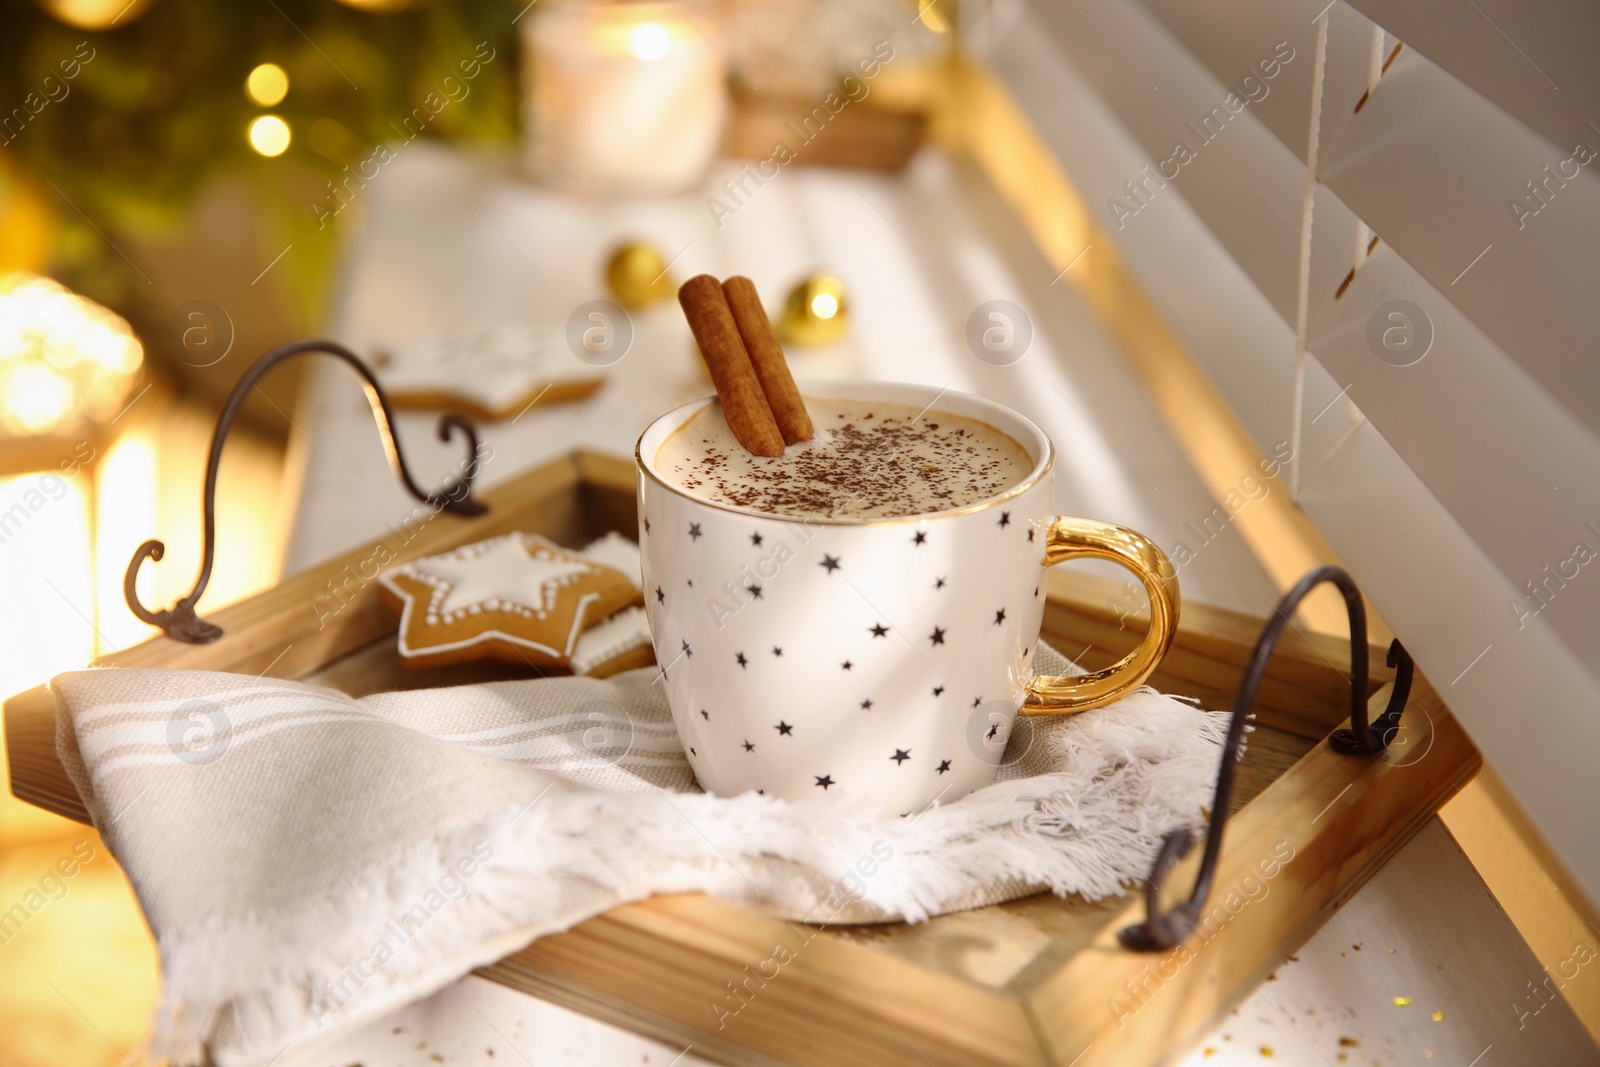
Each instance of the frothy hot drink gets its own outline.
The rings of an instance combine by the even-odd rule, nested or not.
[[[885,402],[808,398],[805,403],[817,432],[812,440],[790,445],[779,458],[751,456],[736,440],[717,402],[708,405],[672,434],[656,452],[654,467],[663,479],[703,499],[785,516],[844,518],[880,518],[925,514],[976,505],[1021,483],[1035,464],[1014,439],[984,422],[944,412]]]

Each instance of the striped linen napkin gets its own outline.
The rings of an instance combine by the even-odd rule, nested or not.
[[[128,875],[159,945],[164,983],[149,1050],[177,1064],[260,1065],[435,991],[473,969],[614,906],[660,893],[703,892],[816,925],[925,917],[1047,890],[1098,898],[1144,875],[1166,829],[1201,824],[1227,718],[1146,688],[1089,715],[1020,721],[994,785],[908,818],[873,816],[819,799],[795,804],[753,794],[727,799],[703,794],[692,778],[653,668],[602,679],[552,678],[378,694],[359,699],[305,683],[209,672],[103,669],[57,676],[58,751],[105,840]],[[1041,645],[1036,666],[1046,674],[1068,673],[1072,665]]]

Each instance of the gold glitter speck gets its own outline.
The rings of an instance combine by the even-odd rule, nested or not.
[[[1340,1036],[1337,1042],[1341,1048],[1348,1048],[1359,1047],[1360,1042],[1357,1039],[1345,1036]]]
[[[1405,1007],[1411,1005],[1413,1001],[1411,997],[1402,995],[1393,997],[1393,1004],[1397,1007]]]
[[[1438,1022],[1444,1021],[1445,1017],[1444,1011],[1440,1010],[1434,1012],[1431,1017],[1433,1021]]]
[[[1259,1052],[1262,1057],[1269,1058],[1274,1057],[1274,1051],[1272,1047],[1264,1045],[1259,1047]]]

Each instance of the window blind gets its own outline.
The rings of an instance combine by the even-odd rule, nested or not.
[[[1600,36],[1600,8],[1573,0],[1356,0],[1004,0],[965,11],[969,43],[1005,83],[1119,249],[1262,448],[1297,437],[1296,495],[1593,898],[1600,899],[1600,856],[1586,814],[1600,801],[1600,568],[1600,360],[1593,328],[1600,258],[1600,69],[1584,54]]]

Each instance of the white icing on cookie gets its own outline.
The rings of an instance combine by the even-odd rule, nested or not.
[[[519,534],[510,534],[466,547],[450,554],[417,561],[412,568],[414,575],[436,588],[428,614],[446,622],[481,609],[543,617],[553,605],[561,587],[592,571],[581,562],[553,556],[541,547],[529,552]]]

